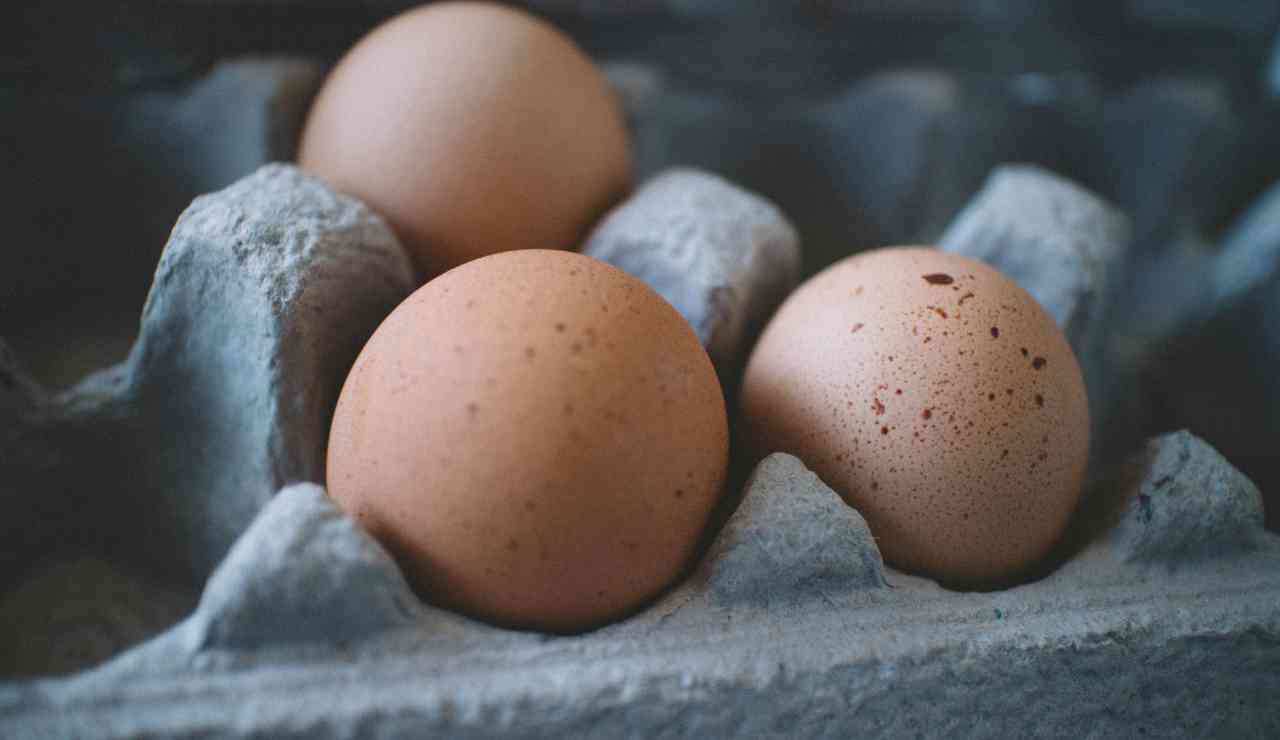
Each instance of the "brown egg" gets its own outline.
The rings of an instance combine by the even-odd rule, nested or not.
[[[669,585],[689,559],[725,479],[728,441],[725,405],[712,364],[686,320],[643,282],[599,260],[572,253],[532,249],[486,257],[452,270],[419,289],[385,320],[360,354],[342,390],[329,439],[327,480],[331,497],[389,547],[423,595],[430,600],[500,624],[559,632],[583,630],[629,613]]]
[[[996,584],[1015,576],[1044,555],[1061,534],[1079,496],[1087,461],[1089,420],[1086,393],[1075,356],[1052,319],[1029,294],[993,268],[968,258],[923,247],[875,250],[843,260],[807,281],[781,306],[752,353],[743,383],[742,406],[758,451],[789,451],[799,456],[866,518],[886,559],[897,567],[956,585]]]
[[[427,278],[471,259],[496,252],[525,248],[573,249],[591,223],[626,190],[631,175],[628,138],[618,101],[599,70],[562,32],[523,11],[488,3],[446,2],[407,11],[370,32],[337,64],[312,106],[300,143],[299,164],[339,190],[360,198],[388,219]]]

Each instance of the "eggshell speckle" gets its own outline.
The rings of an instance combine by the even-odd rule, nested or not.
[[[1052,319],[1031,296],[992,267],[964,257],[927,248],[895,248],[867,252],[839,262],[802,285],[780,308],[753,351],[743,383],[742,404],[752,440],[760,452],[787,451],[797,455],[865,516],[887,561],[897,567],[958,585],[990,584],[1013,577],[1045,554],[1059,537],[1078,499],[1087,462],[1089,420],[1086,393],[1076,358]]]
[[[299,147],[299,164],[335,188],[364,200],[391,223],[426,279],[475,257],[516,248],[572,249],[597,217],[625,192],[630,178],[629,140],[619,104],[601,72],[571,40],[553,26],[521,10],[488,3],[446,1],[405,12],[371,31],[335,66],[310,111]]]
[[[342,391],[331,430],[327,476],[331,497],[389,547],[426,599],[500,624],[559,632],[583,630],[626,614],[667,587],[688,561],[723,484],[727,465],[728,429],[722,393],[710,360],[684,318],[641,281],[600,261],[573,253],[532,250],[488,256],[454,269],[419,289],[389,316],[362,351]]]

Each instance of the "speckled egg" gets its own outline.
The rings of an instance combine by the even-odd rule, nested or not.
[[[754,446],[759,452],[786,451],[796,454],[865,516],[888,563],[957,586],[996,584],[1015,577],[1046,554],[1060,536],[1080,494],[1087,462],[1089,423],[1085,386],[1074,354],[1053,320],[1029,294],[995,269],[974,260],[928,248],[888,248],[860,254],[837,263],[803,284],[775,314],[752,353],[742,388],[742,408]]]
[[[573,253],[530,249],[484,257],[446,273],[415,292],[386,319],[361,352],[341,392],[329,439],[327,478],[330,496],[390,549],[427,600],[503,625],[557,632],[585,630],[626,614],[664,590],[687,564],[725,480],[729,435],[722,392],[710,361],[687,321],[643,282],[603,262]]]

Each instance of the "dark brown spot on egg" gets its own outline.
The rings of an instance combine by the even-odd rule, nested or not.
[[[876,416],[880,416],[884,414],[885,410],[884,404],[877,398],[873,398],[872,409]]]
[[[932,285],[949,285],[954,282],[954,278],[948,274],[942,273],[932,273],[921,276],[926,282]]]
[[[557,322],[554,326],[555,330],[561,333],[566,330],[566,324],[562,322]]]
[[[864,327],[864,323],[859,322],[852,325],[851,329],[851,333],[856,333]]]
[[[889,429],[886,425],[881,428],[881,433],[882,435],[886,435],[889,433]]]
[[[990,330],[991,335],[994,339],[999,337],[999,331],[998,327],[993,326]]]
[[[526,346],[524,353],[526,358],[532,360],[536,355],[536,349],[532,346]]]
[[[958,305],[962,305],[967,300],[975,297],[975,294],[971,292],[967,292],[959,299]]]
[[[922,419],[929,420],[932,416],[932,410],[929,408],[925,408],[922,412]]]
[[[478,414],[479,408],[478,404],[474,402],[469,402],[466,407],[468,413],[471,418],[475,418]]]
[[[678,487],[674,492],[674,497],[677,499],[682,499],[685,494],[684,489]]]
[[[1020,349],[1022,356],[1026,357],[1029,356],[1029,352],[1027,348],[1023,347]]]
[[[521,548],[517,540],[513,538],[508,538],[505,544],[506,550],[510,552],[516,552]]]
[[[1037,356],[1032,362],[1032,367],[1037,370],[1042,369],[1047,363],[1045,358]]]
[[[1044,397],[1040,394],[1035,394],[1035,401],[1038,407],[1043,407],[1045,403]]]
[[[928,308],[944,319],[949,318],[948,313],[943,309],[939,307],[933,306],[928,306]]]

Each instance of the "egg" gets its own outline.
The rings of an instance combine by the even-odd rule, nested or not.
[[[1060,536],[1079,498],[1087,462],[1089,423],[1086,392],[1076,357],[1054,321],[1028,293],[992,267],[964,257],[927,248],[890,248],[859,254],[835,264],[807,281],[785,301],[764,331],[749,360],[741,392],[742,411],[753,443],[760,452],[787,451],[797,455],[865,517],[887,562],[955,586],[978,587],[1014,579],[1047,553]]]
[[[643,282],[601,261],[574,253],[529,249],[488,256],[459,267],[424,285],[391,313],[362,350],[343,387],[332,424],[327,457],[327,481],[331,498],[389,548],[420,593],[430,601],[501,625],[555,632],[581,631],[625,615],[661,592],[687,565],[723,485],[728,459],[728,428],[723,395],[711,362],[686,320]]]
[[[618,100],[598,68],[569,38],[549,24],[521,10],[478,2],[445,2],[410,10],[382,24],[357,43],[332,70],[309,112],[299,144],[299,165],[341,191],[360,198],[386,218],[405,244],[424,279],[486,254],[525,248],[573,249],[595,219],[624,193],[630,182],[629,139]]]

